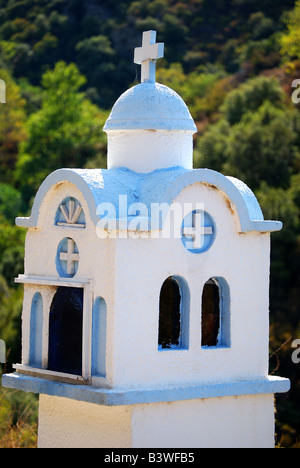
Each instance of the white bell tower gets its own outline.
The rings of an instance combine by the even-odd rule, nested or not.
[[[135,57],[134,61],[142,66],[141,79],[142,83],[128,90],[117,100],[103,130],[108,134],[108,169],[122,168],[123,167],[139,173],[149,173],[158,169],[165,169],[173,167],[181,167],[189,170],[193,168],[193,134],[197,132],[197,128],[185,103],[178,94],[166,86],[156,83],[156,60],[162,58],[164,53],[164,43],[156,44],[156,31],[148,31],[143,34],[143,47],[135,49]]]

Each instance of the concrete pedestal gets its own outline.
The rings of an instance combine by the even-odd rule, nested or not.
[[[170,402],[116,406],[110,407],[58,397],[40,395],[39,425],[38,443],[40,448],[227,448],[274,448],[274,394],[248,395],[236,397],[226,397]]]

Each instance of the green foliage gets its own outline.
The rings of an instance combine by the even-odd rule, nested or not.
[[[97,100],[108,107],[113,98],[114,94],[110,85],[111,78],[117,73],[117,68],[113,61],[113,59],[115,52],[110,41],[106,36],[100,35],[86,38],[76,44],[76,54],[78,66],[82,73],[89,76],[89,85],[102,91],[98,92]]]
[[[225,72],[221,69],[211,66],[209,71],[209,66],[204,69],[199,69],[186,75],[181,64],[173,63],[168,69],[164,68],[159,68],[157,74],[157,81],[161,82],[170,87],[180,94],[188,106],[193,118],[197,121],[207,115],[211,115],[216,109],[215,101],[211,99],[213,93],[217,84],[226,76]],[[219,104],[217,101],[217,108]]]
[[[4,217],[0,216],[0,256],[1,260],[0,267],[0,276],[2,276],[7,286],[13,287],[14,283],[14,278],[20,274],[24,268],[24,251],[25,233],[21,230],[7,222]],[[2,292],[6,293],[5,287]]]
[[[73,0],[34,1],[30,0],[3,0],[0,9],[0,56],[17,78],[26,76],[33,85],[38,85],[44,72],[55,65],[58,61],[75,62],[79,69],[88,79],[87,85],[96,89],[95,98],[97,104],[108,109],[122,92],[134,81],[135,71],[132,61],[132,47],[139,43],[142,30],[155,29],[166,44],[166,58],[168,64],[183,63],[185,74],[194,71],[197,66],[209,63],[219,63],[229,72],[237,71],[243,64],[242,60],[247,60],[255,71],[281,63],[278,51],[274,51],[275,43],[271,36],[282,29],[281,16],[294,6],[294,0],[267,0],[263,2],[256,0],[249,2],[245,0],[215,0],[212,5],[209,0],[124,0],[120,2],[109,0],[99,0],[82,2]]]
[[[251,80],[237,89],[229,93],[221,110],[222,114],[221,120],[209,128],[199,142],[196,162],[198,166],[209,166],[217,170],[244,180],[252,189],[256,189],[262,180],[274,187],[288,187],[291,175],[298,170],[300,162],[300,150],[297,145],[300,117],[297,112],[284,107],[284,95],[277,81],[259,77]]]
[[[0,335],[2,340],[6,341],[7,349],[11,350],[9,362],[14,363],[16,359],[20,359],[20,316],[22,305],[22,288],[18,287],[14,287],[14,278],[24,271],[24,253],[25,233],[16,227],[7,222],[4,217],[0,215],[0,307]]]
[[[15,189],[15,188],[8,184],[0,183],[0,213],[8,220],[13,223],[16,217],[21,214],[21,211],[23,207],[22,197],[20,192]]]
[[[0,78],[6,82],[6,96],[7,104],[4,105],[0,104],[0,152],[1,156],[0,161],[0,181],[5,182],[11,182],[17,159],[20,145],[26,138],[25,121],[25,102],[21,95],[20,89],[7,71],[3,69],[0,69]]]
[[[299,46],[300,42],[300,0],[296,0],[295,7],[288,15],[286,23],[287,25],[287,32],[283,34],[280,39],[281,45],[281,52],[291,58],[296,58],[300,59],[300,50]]]
[[[80,88],[85,84],[85,79],[74,64],[67,65],[63,62],[59,62],[54,69],[49,71],[43,75],[42,84],[45,91],[43,95],[41,109],[31,115],[27,122],[28,139],[21,146],[16,175],[18,181],[22,188],[25,200],[29,201],[36,191],[43,180],[54,170],[65,167],[83,167],[88,160],[100,155],[104,157],[104,137],[100,136],[101,123],[105,120],[106,114],[102,112],[79,92]]]
[[[37,431],[38,409],[38,401],[36,396],[32,394],[27,394],[25,397],[23,392],[0,389],[0,448],[37,448]]]
[[[284,229],[283,233],[286,237],[288,229],[290,231],[290,235],[295,235],[295,231],[299,230],[300,226],[299,222],[300,208],[295,199],[295,192],[292,186],[287,190],[280,187],[276,188],[272,186],[268,186],[266,182],[262,182],[259,188],[256,192],[257,197],[264,213],[266,219],[281,219],[284,223]]]
[[[250,80],[229,94],[222,109],[226,120],[232,125],[240,122],[245,114],[249,112],[256,112],[264,103],[268,101],[275,107],[283,108],[284,94],[281,88],[276,80],[271,80],[261,77]]]

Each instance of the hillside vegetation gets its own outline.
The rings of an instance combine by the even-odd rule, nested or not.
[[[157,80],[171,87],[180,94],[188,105],[198,128],[195,144],[194,167],[207,167],[242,179],[255,191],[267,219],[284,221],[284,230],[272,236],[270,372],[292,379],[292,392],[277,399],[277,444],[282,447],[299,447],[300,423],[300,367],[292,362],[292,341],[300,337],[300,131],[299,94],[291,84],[300,77],[300,0],[135,0],[0,0],[0,76],[7,84],[7,105],[0,104],[0,338],[5,340],[9,350],[8,365],[20,361],[20,317],[22,305],[22,287],[14,286],[14,279],[23,269],[25,231],[14,227],[14,217],[28,215],[37,189],[48,173],[62,167],[106,167],[106,138],[102,128],[112,106],[121,93],[139,81],[140,68],[133,63],[133,49],[140,45],[142,32],[149,29],[157,29],[159,42],[165,42],[165,58],[158,62]],[[0,395],[0,446],[6,446],[5,436],[16,432],[18,418],[11,417],[15,394]],[[15,445],[33,446],[32,432],[26,426],[22,433],[24,441]],[[24,424],[34,425],[37,420],[30,416]],[[3,431],[4,421],[10,428]],[[30,404],[37,404],[33,397]]]

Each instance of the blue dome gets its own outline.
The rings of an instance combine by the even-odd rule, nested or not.
[[[197,128],[189,111],[182,98],[174,91],[160,83],[145,82],[126,91],[116,102],[104,127],[104,131],[115,130],[133,130],[137,129],[154,130],[178,130],[197,132]]]

